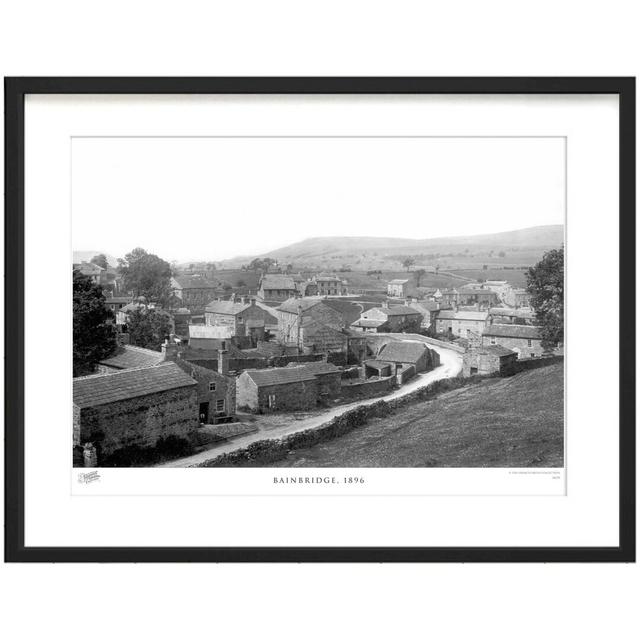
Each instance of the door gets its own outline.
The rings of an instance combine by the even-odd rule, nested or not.
[[[209,402],[200,403],[199,408],[199,420],[201,424],[208,424],[209,418]]]

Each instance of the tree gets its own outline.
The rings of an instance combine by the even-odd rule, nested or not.
[[[172,324],[170,316],[165,312],[152,309],[140,308],[128,313],[127,326],[132,344],[140,347],[152,349],[159,351],[161,345],[168,337],[172,330]]]
[[[526,274],[527,282],[527,290],[531,297],[531,303],[536,313],[537,323],[541,328],[542,344],[543,348],[551,348],[564,339],[564,247],[545,252],[541,261],[534,266],[529,268]]]
[[[504,251],[500,251],[498,254],[499,257],[502,258],[506,257],[506,253]]]
[[[410,257],[408,257],[402,262],[402,266],[408,271],[415,263],[415,259]]]
[[[92,373],[97,363],[110,355],[115,351],[117,344],[113,313],[106,307],[101,285],[94,284],[89,277],[83,275],[75,269],[73,275],[73,375],[77,376]]]
[[[106,270],[108,267],[108,262],[107,258],[105,254],[97,254],[92,258],[90,262]]]
[[[416,269],[415,274],[417,282],[417,285],[419,288],[421,279],[427,273],[425,269],[421,268],[417,270]]]
[[[141,248],[136,248],[125,256],[125,260],[119,260],[119,271],[122,276],[125,290],[133,292],[135,297],[144,296],[152,301],[164,302],[169,298],[171,291],[171,265],[154,254],[150,254]]]

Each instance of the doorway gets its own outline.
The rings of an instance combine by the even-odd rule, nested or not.
[[[209,420],[209,402],[200,403],[199,408],[199,420],[201,424],[208,424]]]

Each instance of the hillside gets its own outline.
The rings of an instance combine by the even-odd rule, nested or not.
[[[404,407],[389,417],[375,419],[346,435],[310,448],[291,451],[286,460],[272,465],[287,467],[560,467],[563,463],[564,417],[564,372],[562,362],[517,374],[508,378],[494,378],[444,394],[433,400]]]
[[[480,267],[488,261],[493,264],[514,266],[532,264],[540,258],[545,250],[558,247],[564,242],[564,227],[560,225],[551,225],[491,234],[427,239],[395,238],[391,237],[314,237],[278,249],[257,257],[268,257],[276,259],[281,263],[291,263],[298,267],[304,265],[333,269],[345,265],[355,269],[390,268],[401,263],[404,257],[413,256],[419,264],[426,266],[444,262],[450,267],[455,266],[473,268]],[[243,256],[224,262],[230,265],[248,264],[253,256]]]

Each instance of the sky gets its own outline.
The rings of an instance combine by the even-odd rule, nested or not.
[[[565,223],[565,159],[563,138],[381,138],[321,137],[99,138],[87,137],[72,140],[72,229],[74,250],[96,250],[119,258],[138,245],[168,261],[217,261],[238,256],[258,255],[311,237],[344,236],[402,237],[418,239],[499,232],[541,225]]]

